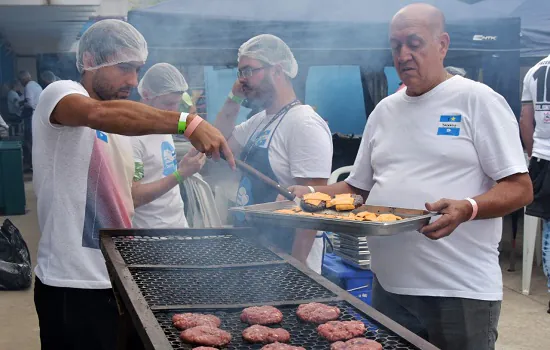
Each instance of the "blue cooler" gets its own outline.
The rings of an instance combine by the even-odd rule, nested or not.
[[[342,259],[334,254],[330,254],[326,253],[324,257],[322,269],[322,275],[331,281],[371,306],[372,290],[372,286],[374,274],[370,270],[366,270],[355,268],[343,262]]]

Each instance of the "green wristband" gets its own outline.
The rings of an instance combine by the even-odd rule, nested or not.
[[[175,171],[173,172],[175,173],[173,173],[177,180],[180,184],[183,183],[184,180],[183,179],[177,170]]]
[[[187,118],[189,115],[189,113],[182,112],[180,115],[180,117],[178,123],[178,134],[184,134],[185,131],[187,127]]]
[[[233,92],[231,91],[228,96],[229,99],[236,103],[240,105],[243,103],[244,99],[245,98],[242,98],[233,94]]]
[[[178,124],[178,134],[184,134],[185,131],[187,127],[187,123],[185,122],[179,121]]]

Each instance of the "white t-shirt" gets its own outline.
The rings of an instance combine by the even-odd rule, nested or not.
[[[326,122],[308,105],[299,105],[290,109],[279,125],[280,118],[272,123],[260,140],[264,147],[269,147],[269,162],[280,184],[287,186],[296,185],[295,178],[329,178],[331,173],[333,148],[332,143],[332,136]],[[263,127],[272,119],[274,115],[266,115],[265,110],[255,115],[248,120],[236,126],[232,135],[243,148],[249,139],[262,131]],[[277,127],[275,133],[270,132]]]
[[[136,165],[136,175],[140,175],[141,182],[145,184],[157,181],[167,176],[171,176],[177,169],[176,153],[172,135],[146,135],[142,136],[132,137],[133,154]],[[163,195],[151,202],[136,208],[133,220],[133,226],[136,228],[186,228],[188,225],[184,212],[184,204],[180,192],[180,187],[176,186]],[[142,166],[143,174],[138,174],[138,171]]]
[[[403,89],[381,101],[369,117],[353,170],[346,181],[353,186],[370,192],[367,203],[373,205],[425,209],[425,202],[434,202],[442,198],[462,199],[483,194],[493,187],[498,180],[514,174],[527,172],[515,116],[503,97],[481,83],[455,76],[422,96],[410,98]],[[384,289],[392,293],[408,295],[455,297],[483,300],[502,300],[502,276],[498,259],[498,244],[501,239],[502,218],[462,223],[449,237],[433,241],[416,231],[384,237],[369,237],[368,242],[372,257],[371,266]]]
[[[279,124],[280,118],[273,122],[259,141],[265,147],[269,146],[269,161],[278,182],[286,187],[296,184],[295,178],[321,178],[328,179],[331,174],[333,149],[332,142],[332,136],[326,122],[308,105],[299,105],[290,109]],[[243,148],[250,138],[255,139],[257,134],[261,132],[264,127],[275,115],[266,115],[265,110],[237,126],[233,132],[233,136]],[[318,233],[307,260],[308,267],[321,274],[323,247],[323,240]]]
[[[9,113],[20,117],[22,108],[19,104],[22,100],[21,96],[14,90],[13,89],[8,92],[7,97],[7,101],[8,109]]]
[[[24,93],[25,97],[27,100],[28,105],[34,109],[36,109],[39,101],[39,98],[43,90],[42,88],[37,82],[33,81],[29,81],[25,87],[24,89]]]
[[[103,256],[99,246],[99,230],[106,228],[131,228],[131,218],[133,214],[133,203],[131,195],[131,186],[134,170],[131,145],[128,137],[96,131],[87,127],[68,127],[50,123],[50,115],[57,104],[64,97],[71,94],[89,95],[81,84],[71,81],[61,81],[50,84],[44,91],[34,114],[32,122],[33,132],[33,182],[37,200],[38,219],[41,235],[38,250],[37,266],[35,270],[36,276],[45,284],[53,286],[89,289],[105,289],[111,287]]]
[[[535,114],[535,129],[533,139],[533,147],[532,156],[550,161],[550,71],[550,55],[529,70],[524,79],[522,99],[522,103],[533,103]]]

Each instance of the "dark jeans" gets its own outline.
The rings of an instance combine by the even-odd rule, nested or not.
[[[501,301],[487,301],[459,298],[400,295],[390,293],[384,290],[375,278],[373,289],[373,307],[411,331],[443,350],[493,350],[498,336],[497,328],[501,305]]]
[[[59,350],[115,350],[117,345],[118,319],[118,311],[114,295],[111,289],[84,289],[53,287],[43,284],[39,279],[35,278],[34,300],[39,322],[40,329],[41,349],[46,350],[54,349]]]

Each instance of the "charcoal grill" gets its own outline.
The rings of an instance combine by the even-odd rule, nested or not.
[[[290,256],[262,246],[253,239],[258,229],[244,228],[221,228],[215,229],[144,230],[102,230],[101,235],[101,245],[121,313],[137,333],[146,350],[193,349],[179,339],[179,331],[172,326],[171,317],[177,312],[197,312],[215,314],[222,320],[221,328],[232,333],[233,339],[226,349],[261,349],[261,345],[245,343],[240,335],[247,325],[242,323],[239,318],[242,309],[249,306],[270,305],[278,307],[285,315],[281,326],[291,333],[291,344],[303,346],[307,349],[330,349],[330,343],[317,335],[315,325],[300,321],[296,316],[296,310],[299,304],[317,301],[338,306],[342,311],[341,320],[361,320],[367,327],[365,336],[381,343],[385,350],[438,349],[322,277],[310,270]]]

